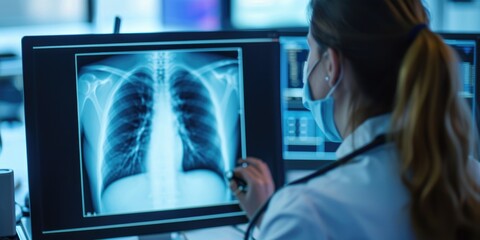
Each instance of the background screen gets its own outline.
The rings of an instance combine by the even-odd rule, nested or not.
[[[283,158],[286,162],[287,168],[304,168],[309,169],[323,165],[331,160],[336,160],[335,152],[339,145],[339,143],[328,142],[320,131],[313,118],[310,111],[305,108],[302,103],[302,90],[303,86],[302,77],[302,72],[303,64],[307,59],[309,48],[306,40],[307,30],[294,32],[285,32],[281,33],[280,41],[281,45],[280,52],[280,66],[282,105]],[[473,121],[478,123],[478,105],[479,105],[477,77],[478,68],[477,59],[478,53],[477,46],[478,42],[477,35],[473,34],[441,34],[444,38],[446,43],[454,49],[458,54],[460,62],[459,68],[462,82],[462,89],[459,94],[464,98],[472,109],[473,117]]]
[[[318,127],[309,110],[304,107],[302,102],[303,88],[303,65],[307,58],[309,49],[306,39],[307,31],[297,33],[296,36],[281,36],[280,39],[281,46],[280,71],[282,91],[282,105],[283,159],[297,161],[310,161],[310,163],[319,163],[318,160],[335,160],[335,152],[340,143],[326,141],[325,137]],[[300,162],[295,162],[292,167],[298,167]]]
[[[231,23],[234,28],[239,28],[243,29],[247,28],[256,28],[271,29],[280,28],[303,27],[308,26],[307,7],[309,0],[231,0]]]

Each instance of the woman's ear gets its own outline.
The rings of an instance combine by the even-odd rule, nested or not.
[[[324,56],[324,58],[326,62],[326,79],[328,82],[330,86],[334,86],[340,79],[341,68],[340,55],[337,51],[329,47],[325,53],[328,56]]]

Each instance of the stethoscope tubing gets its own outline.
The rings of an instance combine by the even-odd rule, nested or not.
[[[384,134],[379,135],[372,141],[366,145],[343,157],[338,160],[331,163],[326,166],[315,171],[315,172],[297,180],[291,182],[283,186],[284,187],[305,183],[312,179],[323,175],[351,161],[355,158],[375,148],[387,143],[387,136],[388,135]],[[256,223],[259,219],[261,215],[265,212],[272,198],[271,196],[257,211],[249,223],[244,236],[244,240],[249,240],[253,229]]]

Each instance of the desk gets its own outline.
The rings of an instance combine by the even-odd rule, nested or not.
[[[7,169],[13,169],[14,173],[15,187],[15,201],[23,205],[25,197],[28,192],[28,178],[27,165],[26,146],[25,129],[23,124],[17,123],[0,123],[0,131],[2,138],[3,145],[2,150],[0,153],[0,168]]]
[[[203,240],[207,239],[212,240],[239,240],[243,239],[244,234],[240,231],[245,231],[247,225],[245,224],[235,226],[227,226],[208,228],[186,231],[181,233],[177,236],[173,236],[169,238],[165,238],[165,235],[159,235],[137,236],[115,238],[105,239],[106,240],[164,240],[168,239],[173,240]],[[29,230],[30,232],[29,222],[29,218],[22,219],[22,223],[17,226],[18,240],[30,240]],[[255,230],[254,235],[255,236],[258,234]]]
[[[14,170],[15,182],[16,186],[15,199],[17,203],[23,204],[28,191],[27,159],[26,152],[25,129],[22,124],[11,124],[5,123],[0,125],[0,129],[3,142],[3,151],[0,155],[0,168],[9,168]],[[232,226],[226,226],[222,227],[208,228],[203,229],[193,230],[185,232],[188,240],[201,240],[205,239],[216,240],[238,240],[243,239],[243,234],[237,229]],[[287,171],[286,180],[289,181],[299,178],[311,172],[312,171],[294,170],[290,171]],[[151,235],[153,236],[131,237],[127,237],[111,239],[112,240],[147,240],[158,239],[158,235]],[[23,224],[28,231],[28,219],[24,219]],[[246,226],[244,225],[239,225],[238,228],[245,230]],[[20,236],[20,240],[29,239],[27,235],[25,239]]]

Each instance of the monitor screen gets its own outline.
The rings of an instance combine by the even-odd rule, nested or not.
[[[309,0],[232,0],[230,8],[231,23],[234,28],[245,29],[261,28],[265,29],[280,28],[305,27],[308,26],[307,7]]]
[[[61,36],[25,37],[23,43],[25,109],[32,232],[34,239],[91,239],[167,232],[245,222],[246,218],[229,188],[223,172],[233,169],[238,158],[254,155],[264,160],[272,170],[276,186],[283,185],[283,167],[281,159],[280,103],[278,76],[278,62],[279,42],[274,32],[187,32],[179,33]]]
[[[280,74],[282,94],[282,145],[283,159],[286,160],[286,166],[295,168],[300,167],[309,168],[326,163],[330,160],[335,160],[335,152],[340,143],[329,142],[321,132],[310,113],[303,105],[302,100],[303,90],[302,71],[304,63],[307,59],[309,49],[306,38],[307,30],[303,31],[293,32],[284,32],[280,34]]]
[[[287,32],[280,33],[280,70],[282,105],[282,147],[283,156],[286,168],[301,168],[310,169],[319,167],[336,159],[335,152],[340,144],[327,141],[319,129],[309,111],[302,105],[302,90],[303,86],[302,77],[302,70],[304,62],[306,61],[309,49],[306,41],[307,29],[303,31]],[[465,98],[472,110],[473,114],[473,121],[479,125],[478,108],[480,100],[478,96],[479,92],[479,84],[476,83],[479,69],[478,60],[478,35],[470,34],[441,34],[444,38],[446,43],[452,47],[458,54],[460,58],[460,66],[459,66],[463,87],[459,94]]]
[[[476,124],[479,136],[480,134],[480,113],[479,109],[480,103],[480,86],[479,82],[480,64],[478,63],[480,55],[479,49],[480,39],[480,35],[476,34],[441,34],[444,38],[446,43],[452,47],[457,52],[460,62],[458,67],[462,84],[460,95],[465,98],[472,111],[472,121]]]
[[[200,1],[196,0],[176,0],[174,1],[162,1],[162,24],[165,29],[180,30],[219,30],[222,26],[221,17],[222,1],[218,0],[204,0]]]
[[[54,0],[44,0],[40,1],[36,0],[18,0],[14,1],[0,1],[0,27],[17,27],[22,26],[45,25],[73,24],[84,23],[88,22],[88,1],[82,0],[77,0],[63,1],[59,2]]]

